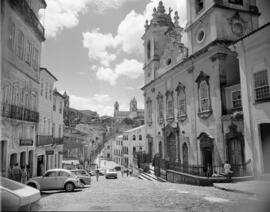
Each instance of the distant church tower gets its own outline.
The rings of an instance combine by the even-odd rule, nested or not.
[[[128,111],[132,112],[136,112],[137,110],[137,101],[135,97],[130,101],[130,110]]]
[[[260,15],[256,6],[256,0],[192,0],[187,0],[187,22],[186,29],[188,40],[188,46],[190,55],[198,51],[214,41],[221,41],[228,42],[233,41],[254,30],[258,28],[258,19],[259,15]]]
[[[114,117],[116,114],[116,112],[119,112],[119,104],[117,100],[114,105]]]

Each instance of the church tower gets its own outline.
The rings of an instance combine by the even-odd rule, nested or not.
[[[136,112],[137,110],[137,101],[135,97],[130,101],[130,112]]]
[[[117,100],[114,105],[114,117],[118,111],[119,113],[119,104]]]
[[[259,13],[256,4],[256,0],[187,0],[187,22],[186,29],[188,40],[188,46],[190,55],[198,51],[214,41],[219,41],[230,42],[236,40],[254,30],[258,27],[258,21]]]
[[[146,19],[145,28],[145,32],[142,38],[144,41],[144,48],[145,62],[144,66],[145,84],[147,84],[153,80],[166,71],[166,67],[170,65],[175,63],[179,58],[182,58],[182,55],[187,55],[187,50],[181,42],[182,34],[181,36],[182,29],[179,25],[178,21],[179,17],[177,12],[175,12],[174,17],[174,22],[172,21],[171,16],[172,9],[169,9],[169,12],[167,14],[162,1],[160,1],[158,7],[153,9],[152,19],[149,23]]]

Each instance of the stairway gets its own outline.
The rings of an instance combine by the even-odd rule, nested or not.
[[[149,172],[141,172],[138,176],[139,179],[144,180],[152,181],[161,182],[165,182],[167,181],[163,179],[155,176],[154,173],[154,167],[150,165],[150,167]]]

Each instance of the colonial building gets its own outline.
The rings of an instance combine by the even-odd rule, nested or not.
[[[116,163],[120,165],[122,165],[122,153],[123,139],[123,135],[119,135],[115,137],[116,138],[112,140],[112,151],[113,155],[112,156],[112,160]]]
[[[1,3],[1,43],[2,58],[1,69],[1,89],[2,97],[1,102],[1,159],[2,175],[7,175],[7,169],[18,162],[21,166],[30,165],[33,175],[36,175],[36,166],[35,155],[36,139],[39,116],[38,110],[39,92],[39,72],[41,48],[41,43],[45,40],[44,33],[44,29],[38,18],[39,9],[46,8],[46,2],[43,0],[3,0]]]
[[[132,119],[143,120],[144,118],[144,110],[142,109],[138,109],[137,106],[137,101],[135,97],[130,101],[130,107],[129,111],[120,111],[119,108],[119,103],[116,101],[114,105],[114,118],[116,122],[120,122],[125,119],[127,118]]]
[[[44,68],[40,68],[40,78],[39,101],[39,105],[38,109],[39,113],[39,123],[38,130],[36,147],[37,165],[37,175],[39,176],[43,174],[46,170],[52,168],[51,160],[49,159],[50,155],[53,151],[53,135],[52,131],[53,125],[53,91],[54,83],[58,80],[48,69]]]
[[[123,133],[123,145],[122,149],[123,157],[123,165],[126,167],[131,167],[134,165],[133,162],[133,157],[134,153],[140,151],[144,152],[146,147],[145,127],[146,126],[142,125],[141,126],[128,130]]]
[[[188,41],[187,48],[181,41],[183,29],[179,25],[178,12],[174,13],[173,22],[171,18],[171,8],[167,14],[161,0],[158,7],[153,9],[153,17],[150,23],[146,20],[144,37],[145,61],[144,67],[145,83],[143,88],[145,100],[145,116],[146,136],[148,140],[147,151],[152,158],[155,153],[160,153],[162,160],[169,163],[172,169],[178,169],[178,167],[187,167],[192,165],[196,174],[203,175],[206,167],[210,166],[212,170],[222,168],[225,161],[229,160],[236,175],[241,175],[243,170],[247,170],[246,166],[252,159],[246,148],[249,144],[244,138],[239,66],[236,52],[230,50],[229,45],[246,34],[258,28],[258,18],[259,14],[255,1],[244,0],[240,1],[224,0],[217,1],[213,0],[197,0],[191,1],[187,0],[187,24],[186,29]]]
[[[232,47],[238,54],[240,70],[242,101],[244,116],[244,136],[248,155],[252,155],[251,160],[252,158],[255,173],[259,176],[265,173],[270,174],[270,86],[270,41],[269,37],[270,29],[270,24],[268,23],[247,35],[236,41]]]

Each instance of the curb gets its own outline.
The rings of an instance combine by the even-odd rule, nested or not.
[[[258,194],[251,192],[234,189],[231,189],[218,186],[214,184],[213,183],[213,187],[218,189],[227,191],[236,193],[240,193],[250,195],[258,195]]]

